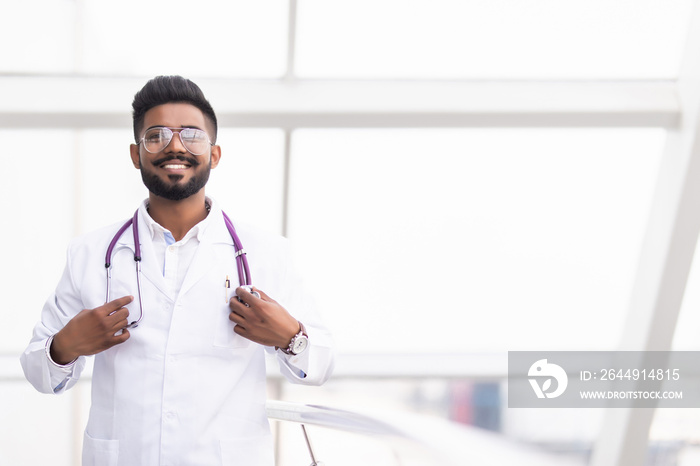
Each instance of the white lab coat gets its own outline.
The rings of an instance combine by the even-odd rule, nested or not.
[[[142,292],[144,317],[138,328],[132,329],[129,340],[95,356],[90,415],[84,436],[83,465],[111,466],[116,465],[223,465],[272,466],[273,448],[265,409],[266,393],[264,348],[234,333],[227,302],[237,286],[238,278],[232,240],[225,226],[220,209],[215,201],[210,212],[212,222],[205,231],[177,298],[169,299],[161,265],[156,262],[151,236],[144,218],[139,219],[142,265]],[[66,268],[54,294],[47,301],[30,343],[21,359],[26,378],[42,393],[62,393],[76,383],[85,364],[83,356],[70,368],[57,367],[46,357],[47,340],[81,310],[98,307],[105,302],[106,287],[105,252],[120,223],[73,240],[69,246]],[[333,358],[331,338],[291,268],[286,240],[254,230],[234,220],[234,224],[248,256],[253,284],[284,306],[293,316],[305,324],[311,345],[299,357],[291,357],[277,351],[280,371],[290,382],[313,385],[322,384],[332,372]],[[130,227],[120,238],[114,251],[111,299],[132,294],[136,299],[129,305],[131,322],[138,314],[138,305],[132,231]],[[53,419],[57,430],[65,427],[65,419]],[[228,291],[224,285],[227,275],[232,281]]]

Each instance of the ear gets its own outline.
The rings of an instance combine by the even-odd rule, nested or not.
[[[221,156],[221,147],[218,145],[214,145],[211,149],[211,167],[212,169],[216,167],[219,163]]]
[[[140,150],[139,152],[140,145],[132,144],[130,146],[130,156],[133,164],[136,169],[140,169]]]

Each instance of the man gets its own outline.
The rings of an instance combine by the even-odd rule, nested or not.
[[[77,382],[88,355],[95,355],[91,409],[84,437],[83,465],[273,465],[271,437],[265,411],[266,392],[264,350],[276,354],[282,374],[293,383],[320,385],[329,377],[333,363],[331,338],[302,290],[290,265],[285,241],[237,223],[231,232],[219,204],[205,196],[204,186],[221,159],[221,149],[216,143],[217,123],[214,111],[196,84],[183,78],[176,76],[152,78],[134,98],[133,109],[135,143],[131,145],[131,158],[150,194],[138,209],[131,224],[118,235],[122,222],[71,241],[65,270],[54,294],[46,302],[32,339],[21,360],[26,377],[40,392],[61,394]],[[244,257],[250,260],[250,275],[255,287],[235,287],[246,279]],[[62,429],[62,420],[53,420],[57,429]],[[240,239],[245,249],[235,244]]]

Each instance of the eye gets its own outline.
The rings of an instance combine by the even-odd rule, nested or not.
[[[145,141],[149,143],[159,143],[167,138],[164,129],[154,129],[147,132],[144,137]]]
[[[185,141],[193,143],[199,143],[207,141],[207,136],[205,132],[201,130],[197,129],[186,128],[181,131],[181,138]]]

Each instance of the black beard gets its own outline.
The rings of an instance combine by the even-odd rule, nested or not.
[[[140,171],[142,178],[144,184],[151,193],[169,200],[178,201],[185,199],[197,193],[205,186],[208,181],[211,168],[211,160],[210,158],[209,166],[203,169],[200,173],[196,173],[185,185],[175,184],[167,184],[159,178],[157,174],[144,170],[143,165]],[[183,178],[183,175],[172,174],[167,176],[174,183]],[[175,158],[169,158],[165,161]]]

